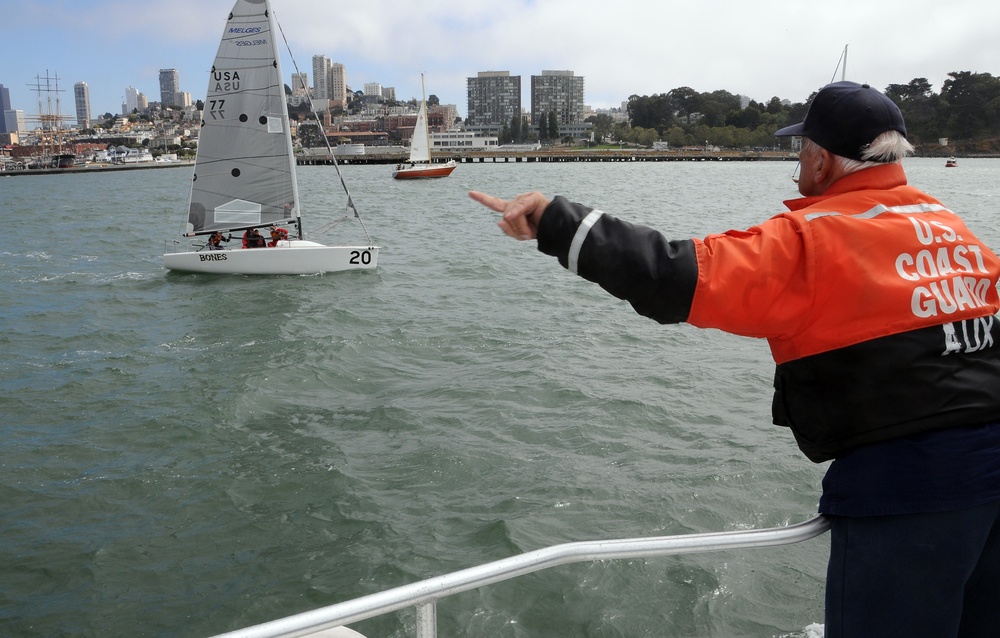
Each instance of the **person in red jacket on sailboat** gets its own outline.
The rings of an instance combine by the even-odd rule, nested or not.
[[[270,232],[271,241],[268,242],[267,247],[276,247],[280,241],[287,241],[288,237],[288,232],[285,228],[271,225]]]

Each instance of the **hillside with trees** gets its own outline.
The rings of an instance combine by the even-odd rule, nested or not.
[[[688,87],[679,87],[668,92],[649,96],[631,95],[627,104],[629,123],[613,124],[607,116],[592,117],[596,134],[646,146],[657,140],[667,141],[671,147],[700,146],[708,145],[735,149],[774,148],[779,142],[772,134],[779,128],[804,119],[811,96],[806,103],[788,103],[775,96],[765,103],[752,101],[743,109],[738,96],[723,90],[700,93]],[[881,90],[898,104],[906,120],[909,139],[923,155],[967,154],[1000,154],[1000,79],[989,73],[951,72],[937,94],[926,78],[917,78],[906,84],[891,84]],[[938,144],[941,139],[948,139],[947,148]]]

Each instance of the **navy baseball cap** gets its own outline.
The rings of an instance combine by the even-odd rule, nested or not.
[[[894,130],[906,135],[904,119],[897,105],[880,92],[868,85],[847,81],[842,81],[826,85],[817,94],[809,108],[804,121],[778,130],[774,135],[778,137],[791,136],[804,136],[830,152],[850,159],[862,161],[862,153],[875,138],[887,131]]]

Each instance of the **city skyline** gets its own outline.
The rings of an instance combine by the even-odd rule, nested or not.
[[[312,58],[318,54],[345,66],[348,86],[357,91],[369,82],[395,88],[400,101],[420,96],[420,72],[426,73],[427,91],[467,116],[467,79],[485,71],[503,71],[527,79],[546,70],[570,70],[586,79],[585,104],[597,108],[616,108],[631,95],[654,95],[685,85],[701,92],[724,90],[764,102],[775,96],[800,103],[831,78],[845,44],[850,46],[846,77],[881,88],[924,76],[937,92],[950,71],[969,71],[1000,75],[1000,42],[992,31],[1000,20],[1000,7],[984,0],[960,0],[946,4],[920,0],[873,3],[850,0],[817,7],[762,0],[756,3],[717,1],[673,5],[624,0],[611,6],[591,0],[519,0],[501,11],[478,1],[460,5],[398,5],[386,0],[344,5],[295,0],[273,0],[276,14],[302,73],[312,75]],[[29,116],[38,114],[38,97],[31,87],[39,75],[58,74],[62,115],[73,117],[73,85],[87,82],[93,116],[120,112],[130,86],[158,102],[160,69],[177,69],[180,89],[194,101],[204,98],[208,72],[231,0],[174,0],[166,16],[161,5],[112,0],[94,0],[85,4],[64,0],[7,0],[2,11],[17,18],[5,32],[9,50],[26,52],[0,58],[0,83],[9,89],[12,106]],[[286,83],[296,71],[287,56],[282,61]]]

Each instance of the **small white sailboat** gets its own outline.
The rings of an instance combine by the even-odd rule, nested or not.
[[[269,0],[237,0],[228,18],[210,76],[191,191],[186,232],[193,245],[164,255],[165,268],[177,271],[242,274],[308,274],[377,267],[378,249],[366,235],[369,245],[326,245],[304,238],[294,156],[278,46],[279,33]],[[272,242],[256,241],[251,234],[270,231]],[[347,191],[347,210],[358,217],[351,197]],[[235,234],[243,233],[243,241],[230,242]]]
[[[431,147],[426,105],[426,96],[423,73],[421,75],[422,99],[411,142],[409,160],[408,165],[398,164],[392,176],[396,179],[411,179],[445,177],[451,174],[457,166],[454,160],[443,163],[433,164],[431,158]]]

